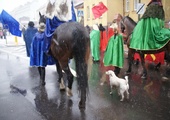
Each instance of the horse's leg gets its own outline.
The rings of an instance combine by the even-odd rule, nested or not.
[[[78,83],[79,87],[80,88],[78,88],[80,93],[80,97],[79,108],[85,108],[86,102],[86,94],[88,86],[88,82],[87,84],[88,80],[87,71],[87,65],[85,61],[83,62],[78,61],[77,63],[76,61],[76,65],[77,79]]]
[[[167,66],[170,66],[170,42],[169,42],[166,48],[166,53],[165,51],[166,58]]]
[[[121,69],[120,68],[115,66],[115,67],[114,71],[116,76],[118,76],[120,72]]]
[[[57,60],[56,65],[57,70],[59,77],[58,79],[60,90],[65,90],[65,86],[64,83],[62,70],[58,61]]]
[[[168,78],[170,74],[169,75],[170,71],[170,67],[169,69],[170,65],[170,41],[167,45],[165,53],[166,66],[167,66],[163,77],[161,78],[165,79],[169,79]]]
[[[129,63],[128,70],[127,69],[126,74],[130,74],[132,67],[133,58],[134,54],[134,50],[130,49],[128,49],[128,65]]]
[[[68,65],[66,65],[68,66],[63,69],[67,76],[68,83],[67,92],[67,96],[72,96],[72,94],[73,96],[72,91],[73,77],[73,76],[70,70]]]
[[[155,66],[155,70],[157,70],[158,71],[161,65],[161,62],[160,62]]]
[[[141,64],[143,68],[143,74],[141,78],[145,79],[147,76],[147,71],[145,66],[145,62],[144,55],[143,53],[139,53],[141,60]]]

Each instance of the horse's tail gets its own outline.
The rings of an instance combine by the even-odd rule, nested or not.
[[[87,64],[87,60],[86,58],[89,51],[88,49],[89,49],[90,42],[88,33],[87,33],[80,29],[76,29],[78,30],[73,31],[74,40],[75,44],[74,42],[74,47],[73,52],[75,61],[76,69],[77,76],[78,88],[81,98],[81,100],[86,100],[86,96],[87,92],[86,92],[88,89],[88,77],[87,72],[88,68]]]

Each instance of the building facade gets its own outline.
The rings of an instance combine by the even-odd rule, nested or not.
[[[108,9],[108,11],[103,14],[100,18],[94,19],[94,17],[92,11],[92,7],[98,4],[101,0],[84,0],[84,26],[88,25],[91,26],[94,24],[101,24],[106,27],[107,26],[112,22],[115,15],[119,13],[120,14],[123,16],[129,15],[132,18],[137,22],[140,18],[142,16],[142,12],[144,12],[148,3],[151,1],[149,0],[102,0],[102,1],[104,4]],[[165,12],[165,20],[167,23],[170,19],[170,13],[169,15],[170,9],[170,0],[162,0],[162,2]],[[138,10],[140,14],[137,14],[137,12]],[[140,7],[142,6],[143,6],[141,10]]]
[[[40,7],[43,3],[41,0],[35,0],[31,2],[27,2],[27,3],[16,8],[11,12],[10,13],[20,24],[22,28],[23,25],[27,26],[29,21],[33,21],[34,22],[36,27],[38,26],[38,19],[40,19],[36,16],[40,15],[36,12]]]
[[[100,23],[104,26],[106,26],[113,21],[113,19],[114,15],[118,13],[123,14],[123,1],[121,0],[102,0],[103,4],[108,8],[108,11],[103,14],[100,18],[94,19],[94,17],[92,11],[92,7],[96,5],[100,2],[102,1],[100,0],[84,0],[84,25],[87,25],[92,26],[94,24],[100,24]],[[118,6],[116,7],[113,6]]]

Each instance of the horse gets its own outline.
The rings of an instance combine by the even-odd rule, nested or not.
[[[77,22],[67,22],[63,23],[56,28],[52,36],[51,43],[50,47],[49,54],[52,55],[56,62],[57,70],[59,76],[58,81],[60,85],[60,90],[66,89],[63,81],[63,75],[62,71],[64,71],[67,76],[68,84],[67,90],[67,94],[68,96],[72,96],[72,92],[73,76],[69,68],[69,61],[74,58],[75,62],[77,78],[78,85],[78,89],[80,97],[79,108],[85,108],[85,105],[88,88],[88,77],[87,73],[88,65],[88,61],[90,53],[90,39],[88,30],[81,24]],[[42,22],[46,19],[45,16],[41,15],[40,16],[39,22]]]
[[[141,77],[142,78],[144,79],[147,78],[147,70],[145,66],[145,62],[144,55],[147,54],[152,54],[159,53],[163,51],[165,51],[169,56],[170,54],[170,41],[164,46],[160,49],[156,50],[146,50],[148,51],[138,50],[130,48],[130,41],[131,35],[137,23],[131,18],[129,16],[125,16],[125,18],[124,16],[121,22],[121,26],[123,26],[120,28],[124,28],[124,30],[126,34],[127,38],[126,38],[128,50],[128,62],[129,66],[127,72],[126,70],[126,74],[130,74],[132,68],[130,67],[132,67],[132,63],[134,55],[135,52],[139,53],[141,60],[141,64],[143,68],[143,73]],[[160,65],[159,63],[156,67]]]

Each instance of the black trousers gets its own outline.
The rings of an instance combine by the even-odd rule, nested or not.
[[[40,80],[43,86],[44,84],[45,86],[45,67],[38,67],[39,74],[40,76]]]
[[[114,71],[116,76],[118,76],[118,75],[120,72],[120,68],[119,67],[115,67]]]

